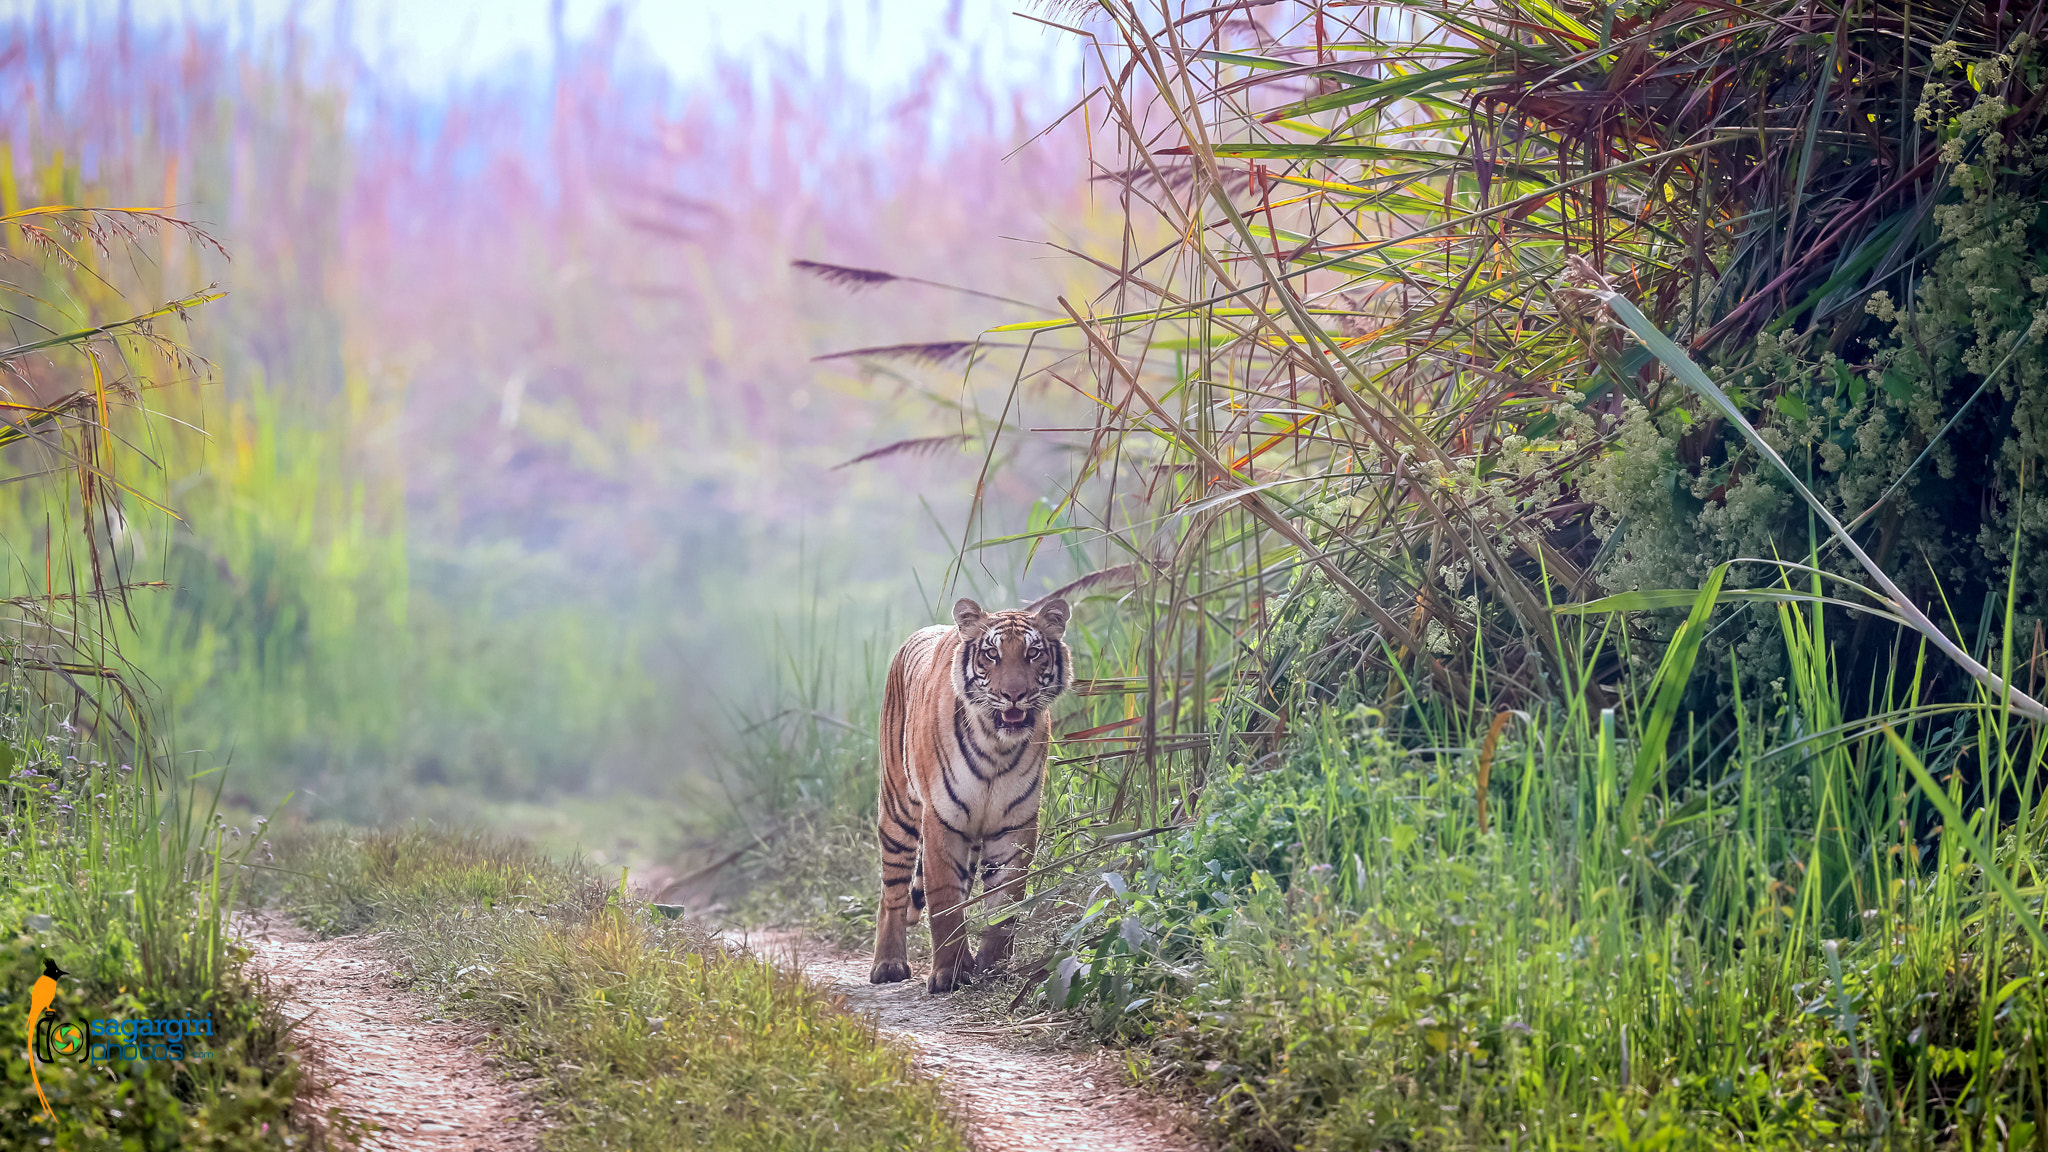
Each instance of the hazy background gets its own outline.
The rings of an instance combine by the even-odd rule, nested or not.
[[[965,338],[1032,310],[908,283],[850,292],[789,268],[793,258],[877,268],[1047,303],[1082,271],[1044,241],[1090,248],[1085,130],[1076,121],[1018,151],[1080,95],[1081,57],[1073,43],[1024,20],[941,3],[682,5],[195,3],[9,6],[0,9],[0,195],[6,209],[46,202],[172,206],[220,239],[228,259],[167,239],[154,260],[124,267],[142,297],[161,301],[217,281],[231,295],[192,314],[189,335],[211,370],[167,405],[210,430],[205,440],[163,422],[155,449],[171,471],[166,500],[182,517],[132,534],[130,563],[171,590],[139,598],[127,655],[154,678],[172,743],[199,764],[230,763],[230,795],[259,810],[283,800],[309,818],[480,818],[630,853],[687,820],[735,724],[756,720],[833,644],[873,663],[863,646],[928,619],[961,540],[985,444],[975,439],[836,471],[852,455],[905,438],[982,430],[969,413],[1011,376],[900,356],[813,362],[812,356],[866,346]],[[1047,447],[995,475],[981,535],[1020,531],[1065,460]],[[1002,602],[1037,593],[1072,573],[1042,559],[1025,581],[992,562],[957,587]]]

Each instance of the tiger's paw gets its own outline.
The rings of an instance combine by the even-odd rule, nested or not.
[[[909,979],[911,972],[910,967],[905,959],[877,960],[871,972],[870,979],[871,984],[882,984],[899,982]]]
[[[955,966],[942,968],[935,965],[928,983],[929,992],[935,994],[948,993],[971,983],[974,969],[971,963],[965,963]]]
[[[978,971],[992,971],[1005,965],[1010,958],[1012,950],[1011,938],[1005,937],[985,937],[974,959],[974,968]]]

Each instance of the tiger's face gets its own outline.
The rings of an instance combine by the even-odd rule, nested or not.
[[[1036,729],[1044,713],[1070,682],[1070,660],[1061,638],[1070,612],[1065,600],[1053,599],[1034,612],[1012,611],[984,613],[974,601],[964,599],[955,604],[955,621],[962,638],[962,650],[956,667],[955,688],[968,707],[1004,738],[1023,737]]]

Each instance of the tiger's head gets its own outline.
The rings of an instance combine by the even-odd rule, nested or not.
[[[1055,598],[1032,612],[1017,610],[986,613],[969,598],[955,603],[954,619],[962,639],[961,655],[955,666],[955,690],[978,719],[994,729],[1001,740],[1024,737],[1036,729],[1043,714],[1070,684],[1072,660],[1061,638],[1070,613],[1067,601]]]

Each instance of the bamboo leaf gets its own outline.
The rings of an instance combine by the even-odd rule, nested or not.
[[[1053,527],[987,539],[968,545],[965,551],[975,551],[1021,541],[1091,530],[1087,526],[1077,525]]]
[[[1562,615],[1594,615],[1611,612],[1638,612],[1692,607],[1702,593],[1696,589],[1657,589],[1630,591],[1579,604],[1558,605],[1554,611]],[[1765,603],[1816,603],[1862,613],[1903,624],[1902,618],[1881,608],[1837,597],[1817,596],[1810,593],[1778,588],[1722,588],[1716,595],[1716,604]]]

